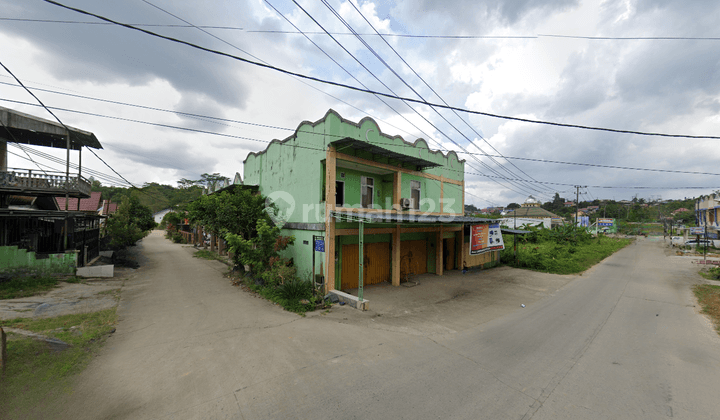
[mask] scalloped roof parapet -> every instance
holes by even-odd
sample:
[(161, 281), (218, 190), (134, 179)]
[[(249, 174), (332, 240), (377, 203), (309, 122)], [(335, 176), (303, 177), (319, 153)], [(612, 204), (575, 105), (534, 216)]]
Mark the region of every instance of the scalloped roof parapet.
[(364, 117), (357, 123), (346, 119), (333, 109), (329, 109), (324, 116), (324, 117), (314, 122), (306, 120), (302, 121), (297, 127), (294, 133), (282, 140), (274, 139), (270, 142), (264, 150), (257, 152), (249, 152), (243, 163), (247, 162), (247, 160), (251, 155), (257, 157), (263, 154), (275, 143), (283, 144), (297, 137), (300, 131), (302, 126), (307, 125), (314, 127), (320, 124), (325, 123), (330, 115), (337, 117), (341, 123), (350, 125), (360, 129), (362, 125), (368, 122), (374, 125), (378, 132), (378, 135), (391, 140), (399, 140), (408, 146), (417, 147), (421, 141), (425, 149), (430, 153), (434, 155), (439, 155), (444, 159), (449, 160), (450, 154), (454, 155), (455, 159), (458, 163), (463, 163), (466, 161), (460, 159), (456, 152), (451, 150), (446, 154), (439, 150), (434, 150), (430, 148), (426, 140), (422, 138), (415, 139), (415, 142), (408, 142), (402, 136), (398, 135), (391, 136), (382, 132), (377, 123), (374, 119), (368, 116)]

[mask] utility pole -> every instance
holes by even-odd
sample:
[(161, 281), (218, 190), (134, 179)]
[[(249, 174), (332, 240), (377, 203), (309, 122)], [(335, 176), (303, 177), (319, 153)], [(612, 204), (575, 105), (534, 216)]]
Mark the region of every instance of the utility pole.
[(581, 186), (577, 185), (575, 186), (576, 190), (576, 226), (578, 226), (579, 220), (579, 189), (581, 188), (585, 188), (588, 186)]

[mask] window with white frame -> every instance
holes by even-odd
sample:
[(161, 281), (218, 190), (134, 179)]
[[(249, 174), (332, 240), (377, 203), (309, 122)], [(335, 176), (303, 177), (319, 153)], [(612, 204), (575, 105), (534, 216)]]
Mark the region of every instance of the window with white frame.
[(410, 185), (411, 189), (412, 208), (416, 210), (420, 210), (421, 187), (420, 181), (411, 181)]
[(370, 177), (361, 176), (361, 204), (363, 208), (372, 208), (374, 203), (373, 199), (374, 191), (374, 179)]

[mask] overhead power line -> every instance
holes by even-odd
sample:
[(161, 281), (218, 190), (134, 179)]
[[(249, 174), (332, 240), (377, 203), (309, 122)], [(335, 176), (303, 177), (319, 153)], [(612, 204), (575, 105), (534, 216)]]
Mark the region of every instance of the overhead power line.
[[(425, 35), (394, 33), (361, 33), (360, 36), (376, 36), (402, 38), (435, 39), (528, 39), (551, 38), (562, 38), (596, 40), (702, 40), (718, 41), (720, 37), (660, 36), (589, 36), (553, 34), (519, 35), (462, 35), (450, 34), (446, 35), (432, 34)], [(137, 23), (128, 24), (139, 27), (197, 28), (206, 29), (232, 30), (250, 33), (281, 34), (300, 35), (298, 31), (249, 29), (243, 27), (216, 25), (196, 25)], [(72, 24), (87, 25), (114, 25), (108, 22), (99, 22), (68, 20), (40, 19), (22, 18), (0, 17), (0, 21), (8, 21), (42, 23)], [(334, 36), (356, 36), (351, 32), (329, 32)], [(309, 35), (326, 35), (325, 32), (315, 31), (305, 31)]]
[(424, 101), (371, 90), (331, 81), (295, 72), (267, 64), (254, 61), (171, 37), (163, 35), (138, 27), (120, 22), (80, 9), (68, 6), (53, 0), (42, 0), (59, 7), (131, 29), (159, 38), (191, 47), (209, 53), (233, 59), (267, 69), (313, 81), (364, 93), (368, 93), (439, 108), (450, 109), (466, 113), (500, 119), (536, 124), (560, 127), (609, 132), (621, 134), (631, 134), (645, 136), (651, 136), (675, 138), (706, 139), (720, 139), (720, 136), (702, 136), (682, 134), (675, 134), (617, 129), (603, 127), (561, 123), (548, 121), (523, 118), (472, 110)]
[[(59, 107), (51, 107), (49, 108), (59, 111), (129, 122), (178, 130), (242, 140), (257, 142), (268, 144), (271, 140), (265, 140), (248, 137), (179, 126), (174, 125), (120, 117), (95, 113)], [(570, 162), (521, 157), (503, 156), (503, 158), (544, 163), (584, 166), (601, 168), (653, 172), (695, 175), (714, 176), (720, 176), (720, 173), (693, 171), (685, 171), (665, 169), (606, 165), (576, 162)], [(41, 105), (22, 101), (18, 101), (0, 98), (0, 101), (15, 103), (23, 105), (37, 106)], [(292, 147), (307, 148), (313, 150), (324, 150), (316, 148), (297, 145), (292, 145)], [(269, 128), (285, 130), (292, 130), (294, 129), (272, 126), (268, 126)], [(469, 174), (487, 175), (465, 171)], [(467, 154), (464, 152), (454, 151), (459, 154)], [(504, 177), (497, 177), (501, 179), (508, 179)], [(305, 132), (309, 134), (318, 134), (316, 133)], [(284, 143), (278, 143), (276, 144), (287, 145)], [(415, 146), (409, 145), (405, 147), (413, 147)], [(305, 131), (298, 131), (301, 133)]]
[[(57, 111), (72, 112), (93, 116), (120, 120), (158, 126), (186, 131), (251, 141), (265, 143), (272, 143), (270, 141), (202, 130), (136, 120), (132, 120), (123, 118), (85, 112), (56, 107), (51, 107)], [(647, 189), (668, 190), (691, 189), (716, 189), (718, 186), (680, 186), (676, 187), (656, 186), (604, 186), (590, 185), (589, 188), (616, 189)], [(457, 169), (446, 168), (447, 171), (462, 173), (469, 175), (477, 175), (486, 178), (492, 179), (513, 180), (510, 178), (498, 176), (492, 176), (477, 172), (455, 170)], [(278, 146), (291, 147), (325, 152), (325, 149), (316, 147), (297, 145), (280, 142), (275, 142)], [(573, 186), (576, 184), (550, 182), (546, 181), (533, 181), (539, 184), (565, 186)], [(26, 103), (18, 101), (10, 101), (27, 105), (40, 106), (36, 104)], [(720, 175), (716, 174), (708, 173), (708, 175)], [(641, 170), (643, 168), (635, 168)], [(514, 180), (519, 181), (519, 179)]]
[[(400, 54), (380, 33), (351, 0), (349, 3), (373, 31), (379, 35), (381, 39), (388, 47), (413, 73), (439, 99), (446, 105), (450, 105), (440, 95)], [(323, 3), (346, 25), (361, 41), (383, 64), (415, 93), (420, 99), (426, 100), (414, 89), (396, 72), (391, 67), (388, 63), (379, 56), (347, 22), (331, 7), (327, 1), (323, 0)], [(457, 113), (457, 111), (452, 111), (455, 116), (459, 119), (472, 131), (498, 154), (503, 155), (494, 147), (470, 124)], [(433, 108), (434, 111), (464, 137), (469, 143), (477, 148), (480, 152), (485, 153), (485, 151), (466, 136), (443, 116), (440, 112)], [(491, 156), (490, 160), (508, 173), (513, 176), (518, 176)], [(507, 161), (514, 167), (527, 177), (534, 180), (534, 178), (515, 165), (513, 162)], [(469, 153), (465, 148), (461, 147), (462, 150)]]

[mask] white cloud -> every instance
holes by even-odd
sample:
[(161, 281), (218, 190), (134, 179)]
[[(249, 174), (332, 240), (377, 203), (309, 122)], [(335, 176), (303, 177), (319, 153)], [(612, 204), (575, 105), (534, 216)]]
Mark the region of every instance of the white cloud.
[[(415, 107), (426, 121), (397, 100), (386, 100), (400, 115), (372, 96), (311, 82), (303, 83), (282, 74), (112, 26), (4, 21), (0, 33), (4, 64), (35, 87), (294, 130), (301, 121), (320, 119), (330, 107), (355, 121), (371, 114), (387, 135), (401, 134), (408, 142), (426, 136), (452, 150), (459, 149), (443, 133), (468, 148), (467, 136), (486, 152), (496, 154), (474, 131), (483, 135), (498, 151), (509, 156), (610, 165), (694, 170), (713, 173), (719, 156), (716, 140), (664, 139), (543, 126), (464, 114), (474, 132), (449, 111), (440, 111), (462, 134), (426, 106)], [(718, 134), (720, 103), (720, 56), (713, 41), (588, 40), (544, 37), (533, 39), (447, 39), (386, 37), (403, 57), (449, 104), (492, 113), (622, 129), (705, 135)], [(630, 1), (615, 2), (567, 1), (444, 2), (416, 0), (395, 3), (353, 0), (367, 19), (382, 33), (429, 35), (471, 35), (706, 36), (714, 33), (720, 6), (710, 1), (693, 3)], [(224, 137), (61, 111), (57, 112), (66, 123), (94, 132), (108, 148), (98, 152), (108, 163), (134, 183), (155, 182), (171, 184), (181, 177), (197, 178), (201, 172), (219, 172), (229, 177), (241, 171), (246, 153), (263, 149), (269, 140), (287, 137), (292, 131), (239, 123), (199, 120), (176, 114), (142, 109), (36, 91), (48, 105), (122, 118), (217, 132)], [(235, 26), (245, 30), (209, 30), (235, 46), (230, 46), (192, 28), (152, 27), (156, 31), (244, 57), (253, 56), (282, 68), (345, 83), (358, 84), (301, 35), (250, 32), (254, 30), (292, 30), (291, 26), (261, 0), (242, 2), (156, 1), (158, 5), (198, 25)], [(657, 186), (658, 190), (596, 189), (594, 197), (625, 199), (637, 193), (681, 197), (708, 192), (662, 188), (717, 184), (716, 177), (618, 170), (489, 158), (460, 155), (468, 161), (467, 182), (470, 202), (480, 206), (521, 202), (535, 187), (550, 195), (576, 183), (603, 186)], [(168, 15), (148, 5), (69, 0), (68, 4), (127, 22), (181, 23)], [(93, 20), (41, 2), (28, 3), (0, 0), (7, 17), (74, 20)], [(353, 37), (339, 34), (337, 39), (400, 96), (416, 96)], [(415, 90), (434, 103), (440, 101), (377, 36), (363, 37)], [(386, 90), (326, 35), (310, 35), (323, 49), (371, 89)], [(320, 2), (300, 2), (329, 32), (348, 32), (344, 25)], [(320, 32), (320, 28), (292, 3), (272, 0), (274, 5), (304, 31)], [(335, 0), (329, 3), (359, 33), (373, 32), (348, 1)], [(32, 102), (32, 98), (18, 88), (0, 85), (1, 98)], [(533, 179), (556, 184), (519, 184), (478, 174)], [(49, 116), (37, 107), (3, 102), (5, 106), (44, 117)], [(111, 174), (110, 170), (92, 156), (83, 155), (84, 166)], [(10, 165), (24, 166), (30, 163), (11, 155)]]

